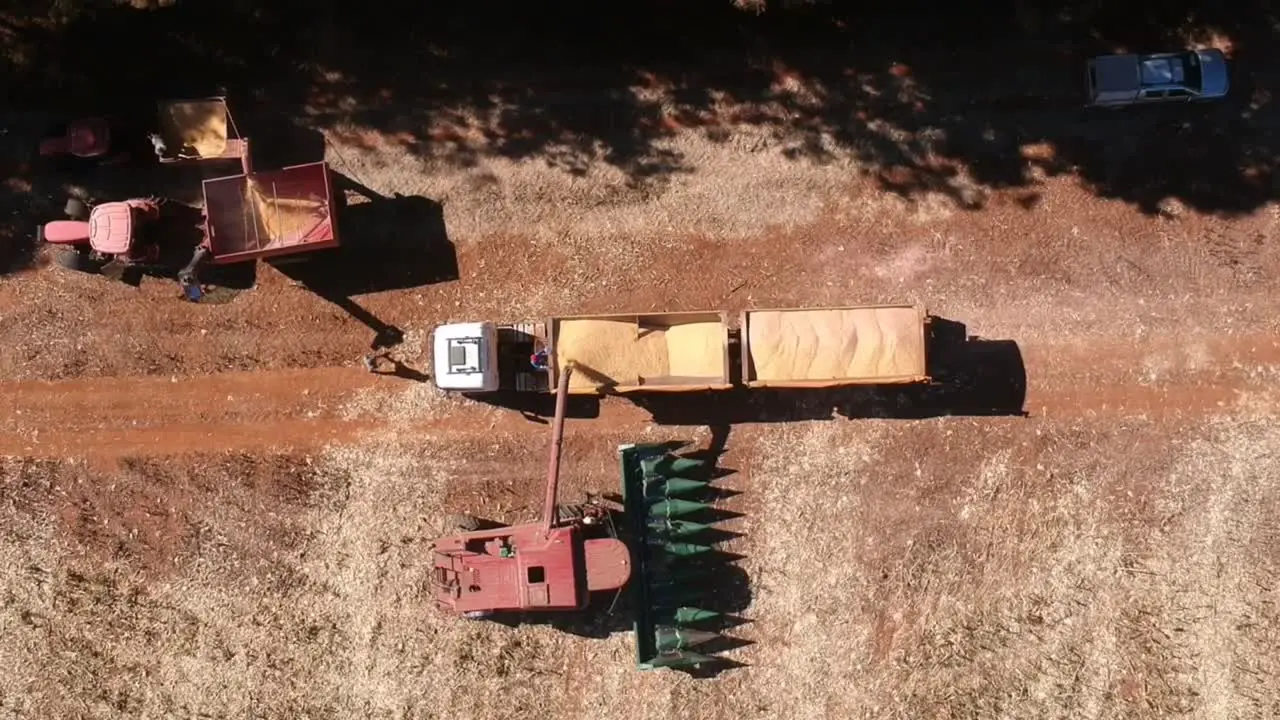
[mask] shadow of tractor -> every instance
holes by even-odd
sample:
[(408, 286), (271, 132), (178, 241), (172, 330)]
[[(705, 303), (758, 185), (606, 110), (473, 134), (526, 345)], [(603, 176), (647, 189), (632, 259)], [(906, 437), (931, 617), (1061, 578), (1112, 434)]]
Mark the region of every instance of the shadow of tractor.
[[(311, 253), (268, 260), (270, 264), (292, 280), (338, 306), (371, 329), (375, 335), (370, 346), (375, 349), (398, 344), (404, 335), (399, 328), (375, 316), (352, 298), (359, 295), (412, 288), (458, 279), (457, 253), (447, 234), (441, 204), (425, 197), (400, 195), (384, 196), (338, 173), (334, 173), (338, 201), (338, 247)], [(358, 202), (349, 202), (348, 195), (354, 195)]]

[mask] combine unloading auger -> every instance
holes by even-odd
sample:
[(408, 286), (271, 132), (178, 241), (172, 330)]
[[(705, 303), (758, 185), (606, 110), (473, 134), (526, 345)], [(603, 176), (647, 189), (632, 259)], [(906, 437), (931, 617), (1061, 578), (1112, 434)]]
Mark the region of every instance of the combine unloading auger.
[(720, 613), (690, 604), (691, 589), (707, 579), (702, 560), (716, 552), (712, 545), (699, 542), (711, 529), (710, 525), (690, 521), (684, 518), (709, 509), (709, 504), (693, 500), (707, 490), (711, 481), (704, 478), (709, 468), (701, 461), (673, 455), (665, 444), (630, 444), (620, 446), (625, 533), (632, 558), (631, 599), (633, 605), (637, 664), (642, 671), (661, 667), (690, 668), (713, 662), (717, 659), (693, 650), (721, 637), (701, 627), (719, 617)]

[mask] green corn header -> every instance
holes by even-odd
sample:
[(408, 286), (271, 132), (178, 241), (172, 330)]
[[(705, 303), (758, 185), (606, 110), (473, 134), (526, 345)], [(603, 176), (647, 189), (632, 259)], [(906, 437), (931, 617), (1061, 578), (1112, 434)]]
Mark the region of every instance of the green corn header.
[(631, 588), (635, 617), (637, 664), (643, 670), (665, 667), (695, 667), (715, 660), (711, 657), (690, 650), (720, 636), (697, 627), (720, 614), (690, 604), (691, 589), (705, 579), (705, 569), (700, 567), (704, 556), (714, 553), (712, 546), (697, 541), (711, 526), (683, 519), (710, 506), (694, 500), (710, 486), (710, 480), (700, 479), (709, 470), (704, 462), (673, 455), (665, 444), (629, 444), (620, 446), (625, 531), (629, 540), (633, 567)]

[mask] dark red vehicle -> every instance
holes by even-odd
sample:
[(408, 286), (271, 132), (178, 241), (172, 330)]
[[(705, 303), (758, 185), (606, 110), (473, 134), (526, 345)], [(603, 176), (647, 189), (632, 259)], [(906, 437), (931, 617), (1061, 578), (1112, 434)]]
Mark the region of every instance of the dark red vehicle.
[(112, 262), (128, 265), (144, 265), (158, 261), (160, 247), (150, 227), (159, 219), (161, 206), (165, 200), (158, 198), (137, 198), (124, 201), (103, 203), (90, 208), (75, 198), (67, 203), (67, 213), (71, 219), (50, 222), (38, 229), (38, 239), (51, 244), (70, 248), (58, 257), (59, 263), (65, 266), (87, 271), (95, 271)]
[(153, 157), (162, 163), (170, 163), (233, 160), (239, 161), (245, 174), (251, 172), (248, 138), (240, 136), (224, 97), (165, 101), (160, 103), (154, 120), (141, 122), (150, 128), (132, 127), (141, 123), (128, 120), (111, 120), (101, 117), (78, 119), (68, 123), (51, 136), (41, 141), (38, 152), (43, 157), (69, 157), (107, 162), (130, 160), (140, 154)]
[(498, 612), (583, 610), (588, 604), (591, 592), (617, 590), (625, 586), (631, 576), (631, 551), (620, 539), (591, 532), (604, 527), (605, 509), (590, 504), (570, 509), (556, 506), (560, 458), (570, 365), (559, 377), (547, 486), (542, 518), (534, 523), (479, 530), (475, 518), (461, 517), (458, 524), (462, 533), (438, 539), (434, 546), (433, 592), (438, 606), (468, 618), (479, 619)]
[(70, 155), (79, 158), (97, 158), (106, 154), (111, 148), (111, 133), (108, 121), (103, 118), (88, 118), (74, 121), (66, 125), (62, 133), (43, 139), (40, 144), (39, 155), (46, 156)]
[[(197, 247), (191, 261), (177, 273), (188, 294), (199, 295), (197, 273), (203, 264), (219, 265), (314, 251), (339, 245), (332, 182), (327, 163), (318, 162), (267, 172), (237, 175), (203, 181), (204, 219), (196, 228), (157, 224), (165, 201), (158, 198), (137, 199), (99, 204), (91, 208), (75, 198), (66, 205), (70, 219), (50, 222), (38, 230), (39, 240), (72, 249), (59, 257), (59, 264), (93, 273), (114, 260), (126, 265), (156, 265), (164, 252), (183, 242)], [(197, 242), (177, 231), (194, 230), (202, 234)]]
[(699, 667), (715, 659), (690, 649), (717, 640), (720, 636), (697, 626), (717, 619), (719, 612), (689, 603), (690, 595), (700, 594), (699, 582), (710, 577), (712, 546), (688, 541), (711, 531), (710, 525), (687, 521), (684, 517), (711, 507), (682, 497), (702, 491), (711, 481), (692, 478), (708, 470), (702, 460), (673, 456), (667, 443), (619, 446), (622, 474), (621, 517), (596, 500), (577, 506), (556, 505), (570, 373), (577, 367), (569, 361), (558, 376), (546, 492), (540, 521), (481, 530), (478, 519), (458, 515), (452, 528), (461, 532), (438, 539), (433, 546), (432, 591), (437, 607), (469, 619), (482, 619), (499, 614), (558, 611), (565, 614), (589, 609), (594, 593), (620, 592), (630, 584), (637, 666), (643, 670), (661, 667)]

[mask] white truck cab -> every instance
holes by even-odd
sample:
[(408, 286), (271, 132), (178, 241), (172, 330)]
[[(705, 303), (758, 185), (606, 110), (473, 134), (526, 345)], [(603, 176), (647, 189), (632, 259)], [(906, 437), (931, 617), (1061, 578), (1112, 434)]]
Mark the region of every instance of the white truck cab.
[(494, 322), (470, 322), (441, 325), (434, 330), (433, 339), (434, 382), (440, 390), (471, 392), (492, 392), (499, 390), (500, 380), (498, 356), (498, 329)]

